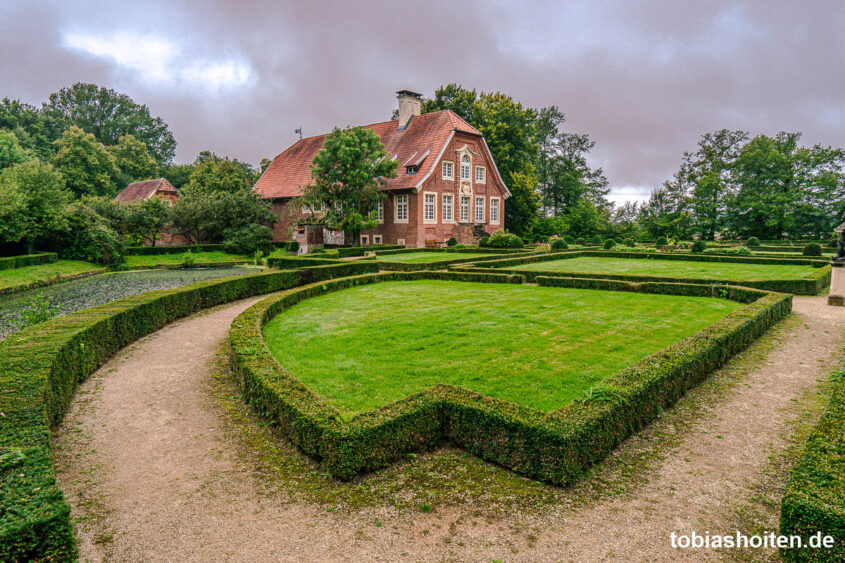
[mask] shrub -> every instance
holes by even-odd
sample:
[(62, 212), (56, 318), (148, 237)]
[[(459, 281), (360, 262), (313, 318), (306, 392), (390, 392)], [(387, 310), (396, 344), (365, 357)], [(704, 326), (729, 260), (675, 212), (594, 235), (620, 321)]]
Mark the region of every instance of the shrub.
[(181, 268), (190, 268), (194, 267), (195, 263), (195, 257), (189, 249), (183, 256), (181, 263)]
[(125, 249), (122, 237), (108, 225), (108, 222), (96, 213), (88, 205), (78, 202), (67, 208), (67, 229), (53, 233), (49, 237), (48, 245), (57, 250), (62, 259), (74, 259), (97, 263), (114, 267), (122, 264), (125, 260)]
[(479, 248), (484, 248), (489, 247), (489, 235), (481, 238), (478, 243)]
[(591, 245), (597, 246), (601, 246), (603, 244), (604, 240), (602, 236), (597, 234), (591, 237), (589, 241)]
[(291, 252), (298, 252), (299, 248), (299, 243), (296, 241), (289, 241), (284, 243), (284, 247), (286, 251)]
[[(499, 229), (490, 236), (480, 240), (484, 243), (484, 246), (492, 248), (524, 248), (524, 241), (518, 236)], [(481, 242), (479, 246), (482, 246)]]
[(737, 256), (752, 256), (753, 254), (749, 248), (744, 246), (735, 246), (731, 247), (719, 247), (707, 248), (702, 254), (714, 255)]
[(44, 322), (60, 314), (62, 307), (62, 303), (51, 303), (49, 299), (43, 295), (43, 292), (39, 292), (35, 298), (29, 300), (21, 312), (20, 318), (13, 324), (20, 330), (39, 323)]
[(617, 244), (615, 240), (611, 238), (605, 241), (603, 247), (605, 249), (610, 249), (616, 246)]
[(0, 258), (0, 270), (14, 269), (34, 265), (52, 263), (56, 262), (59, 256), (55, 253), (39, 253), (37, 254), (13, 256)]
[(707, 248), (707, 246), (705, 242), (701, 240), (698, 240), (693, 243), (691, 251), (692, 250), (693, 253), (700, 253), (704, 252)]
[(586, 246), (587, 242), (585, 238), (581, 237), (576, 240), (576, 244), (580, 246)]
[(660, 247), (665, 247), (669, 246), (669, 242), (667, 238), (665, 237), (660, 237), (655, 241), (655, 246)]
[(457, 245), (457, 241), (455, 237), (452, 237), (448, 239), (447, 244), (448, 247), (453, 247)]
[(630, 248), (634, 248), (636, 247), (636, 243), (634, 239), (632, 238), (627, 238), (624, 242), (625, 246), (629, 247)]
[(554, 250), (563, 250), (568, 249), (569, 246), (567, 242), (563, 239), (557, 239), (551, 242), (551, 249)]
[(758, 238), (756, 237), (750, 237), (748, 240), (746, 245), (749, 247), (758, 247), (760, 246), (760, 242)]
[(567, 244), (573, 244), (575, 243), (575, 239), (572, 236), (567, 234), (568, 235), (564, 235), (563, 238)]
[(809, 256), (818, 257), (822, 256), (822, 248), (820, 244), (816, 243), (810, 243), (805, 246), (803, 250), (803, 256)]
[(828, 243), (827, 246), (831, 248), (836, 248), (838, 245), (838, 239), (837, 237), (833, 237)]
[(252, 224), (237, 228), (230, 228), (225, 231), (225, 241), (223, 245), (223, 251), (234, 254), (251, 255), (258, 251), (265, 253), (270, 253), (273, 249), (273, 232), (271, 228), (265, 225), (257, 224)]

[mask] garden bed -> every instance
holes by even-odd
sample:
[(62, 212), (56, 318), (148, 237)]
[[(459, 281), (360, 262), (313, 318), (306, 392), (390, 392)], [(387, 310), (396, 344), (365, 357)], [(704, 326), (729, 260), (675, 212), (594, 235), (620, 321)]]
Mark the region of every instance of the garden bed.
[(8, 269), (0, 270), (0, 295), (20, 292), (30, 289), (54, 284), (81, 277), (102, 273), (107, 270), (102, 266), (83, 261), (67, 260), (62, 260)]
[(497, 260), (482, 260), (466, 266), (453, 266), (455, 270), (518, 273), (532, 281), (539, 276), (608, 279), (636, 282), (652, 282), (735, 285), (802, 295), (816, 295), (826, 290), (830, 282), (831, 268), (826, 261), (818, 259), (788, 259), (703, 255), (661, 254), (657, 255), (615, 252), (570, 251), (529, 257)]
[[(524, 277), (489, 273), (391, 272), (333, 280), (284, 292), (254, 305), (234, 321), (230, 334), (233, 370), (247, 399), (260, 413), (280, 424), (281, 429), (304, 452), (321, 460), (328, 473), (345, 480), (358, 474), (379, 468), (411, 452), (431, 449), (443, 438), (477, 455), (529, 477), (557, 484), (569, 484), (624, 440), (733, 355), (743, 349), (791, 310), (791, 296), (737, 287), (720, 288), (688, 284), (648, 284), (647, 292), (704, 297), (720, 297), (744, 304), (692, 336), (687, 337), (598, 382), (586, 395), (550, 412), (480, 394), (454, 385), (440, 384), (345, 421), (342, 414), (280, 365), (262, 339), (262, 327), (284, 310), (304, 300), (333, 291), (385, 281), (431, 279), (493, 283), (520, 283)], [(591, 280), (590, 288), (641, 292), (644, 288), (638, 284)]]

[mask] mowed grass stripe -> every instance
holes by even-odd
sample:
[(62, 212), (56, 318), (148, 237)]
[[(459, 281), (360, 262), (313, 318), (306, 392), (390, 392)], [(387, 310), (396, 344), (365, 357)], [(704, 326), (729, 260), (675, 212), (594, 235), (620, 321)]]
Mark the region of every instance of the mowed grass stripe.
[(557, 409), (588, 391), (606, 377), (707, 326), (739, 307), (737, 303), (717, 299), (527, 286), (433, 281), (415, 281), (363, 286), (312, 298), (285, 310), (264, 327), (264, 337), (271, 351), (285, 368), (348, 417), (387, 404), (440, 383), (454, 384), (494, 397), (546, 411)]
[(649, 259), (635, 259), (592, 257), (577, 257), (577, 258), (525, 264), (512, 267), (517, 270), (552, 272), (569, 272), (607, 274), (650, 275), (682, 278), (748, 280), (765, 279), (779, 280), (809, 278), (816, 269), (811, 266), (708, 262)]

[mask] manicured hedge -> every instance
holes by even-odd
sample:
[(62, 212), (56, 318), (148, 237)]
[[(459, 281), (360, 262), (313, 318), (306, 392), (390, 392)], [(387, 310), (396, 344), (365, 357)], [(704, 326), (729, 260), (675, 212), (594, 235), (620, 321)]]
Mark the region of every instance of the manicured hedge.
[[(672, 255), (632, 254), (625, 252), (572, 251), (508, 259), (486, 259), (478, 260), (469, 265), (454, 265), (449, 268), (461, 271), (486, 272), (504, 271), (525, 275), (528, 281), (533, 283), (537, 277), (587, 278), (592, 279), (619, 280), (634, 282), (679, 283), (713, 285), (738, 285), (757, 289), (802, 295), (818, 295), (829, 287), (831, 276), (831, 267), (827, 261), (788, 258), (784, 259), (775, 258), (773, 262), (762, 262), (769, 259), (730, 256)], [(774, 279), (741, 280), (696, 278), (680, 278), (665, 276), (653, 276), (622, 274), (604, 274), (584, 272), (548, 272), (520, 270), (519, 265), (538, 262), (575, 258), (582, 256), (615, 257), (641, 259), (663, 259), (697, 261), (783, 264), (800, 265), (810, 265), (817, 268), (810, 277), (780, 280)]]
[(177, 289), (148, 292), (68, 315), (22, 330), (0, 343), (0, 492), (0, 561), (18, 561), (39, 560), (64, 561), (76, 559), (76, 548), (68, 505), (56, 484), (51, 452), (50, 427), (59, 422), (76, 386), (121, 348), (177, 319), (209, 307), (247, 297), (282, 290), (298, 285), (366, 271), (360, 264), (349, 264), (296, 271), (282, 271), (204, 281)]
[(405, 248), (393, 250), (382, 250), (374, 252), (378, 256), (426, 252), (463, 253), (505, 254), (512, 254), (527, 255), (536, 254), (537, 252), (532, 252), (523, 248), (516, 249), (512, 248), (491, 248), (487, 247), (459, 248), (449, 247), (443, 248), (440, 247), (436, 248)]
[(341, 262), (337, 259), (315, 257), (311, 257), (308, 255), (299, 256), (267, 257), (267, 264), (269, 267), (283, 269), (306, 267), (321, 265), (337, 264)]
[(548, 414), (449, 385), (440, 385), (343, 422), (340, 414), (279, 365), (262, 341), (262, 326), (284, 309), (312, 296), (353, 286), (392, 280), (425, 279), (451, 279), (463, 281), (518, 282), (519, 278), (506, 278), (487, 273), (485, 278), (472, 273), (428, 272), (398, 273), (392, 272), (334, 280), (285, 292), (254, 305), (236, 319), (230, 332), (233, 370), (249, 403), (262, 415), (278, 423), (285, 434), (305, 453), (321, 460), (328, 473), (345, 480), (383, 466), (411, 452), (433, 448), (439, 440), (446, 439), (475, 454), (526, 476), (558, 484), (569, 484), (683, 394), (791, 311), (791, 296), (740, 288), (713, 288), (706, 290), (694, 285), (671, 287), (664, 292), (699, 295), (708, 293), (749, 303), (708, 327), (606, 379), (590, 396)]
[(497, 271), (524, 275), (529, 282), (533, 283), (540, 277), (578, 278), (608, 280), (618, 280), (637, 283), (648, 282), (676, 284), (691, 284), (711, 286), (738, 285), (755, 289), (800, 295), (818, 295), (830, 286), (831, 270), (829, 265), (814, 271), (812, 277), (781, 280), (768, 280), (764, 279), (752, 280), (742, 280), (695, 278), (677, 278), (665, 276), (650, 276), (619, 274), (605, 274), (574, 272), (548, 272), (521, 270), (517, 268), (509, 269), (470, 267), (463, 267), (459, 265), (455, 267), (457, 271), (480, 272), (486, 272), (493, 273)]
[(381, 250), (386, 250), (405, 249), (406, 245), (370, 245), (366, 246), (352, 247), (329, 245), (324, 245), (324, 248), (337, 250), (340, 258), (347, 257), (364, 256), (367, 252), (371, 252)]
[(58, 260), (58, 255), (55, 253), (38, 253), (35, 254), (5, 257), (0, 258), (0, 270), (14, 269), (29, 266), (42, 264), (53, 263)]
[(780, 534), (790, 536), (795, 535), (802, 536), (805, 542), (818, 531), (835, 538), (835, 547), (828, 549), (788, 549), (782, 551), (783, 558), (789, 561), (810, 562), (835, 562), (845, 561), (845, 369), (834, 378), (835, 387), (829, 403), (817, 426), (811, 434), (792, 473), (781, 504)]
[(223, 251), (223, 244), (197, 244), (195, 245), (154, 246), (130, 246), (126, 248), (126, 255), (144, 255), (173, 254), (184, 253), (188, 251), (193, 253), (211, 251)]
[[(224, 251), (224, 245), (222, 244), (207, 244), (185, 245), (163, 246), (131, 246), (126, 248), (126, 255), (146, 255), (169, 254), (176, 254), (190, 251), (194, 253), (198, 252), (215, 251)], [(272, 243), (275, 247), (289, 251), (296, 251), (299, 244), (295, 241), (281, 241)]]

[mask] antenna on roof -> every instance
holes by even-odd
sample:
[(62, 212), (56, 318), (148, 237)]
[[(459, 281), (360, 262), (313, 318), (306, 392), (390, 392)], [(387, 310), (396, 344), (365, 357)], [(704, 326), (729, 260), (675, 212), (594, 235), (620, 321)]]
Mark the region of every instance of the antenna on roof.
[(301, 125), (299, 128), (295, 129), (294, 133), (298, 133), (299, 135), (300, 140), (303, 138), (302, 129)]

